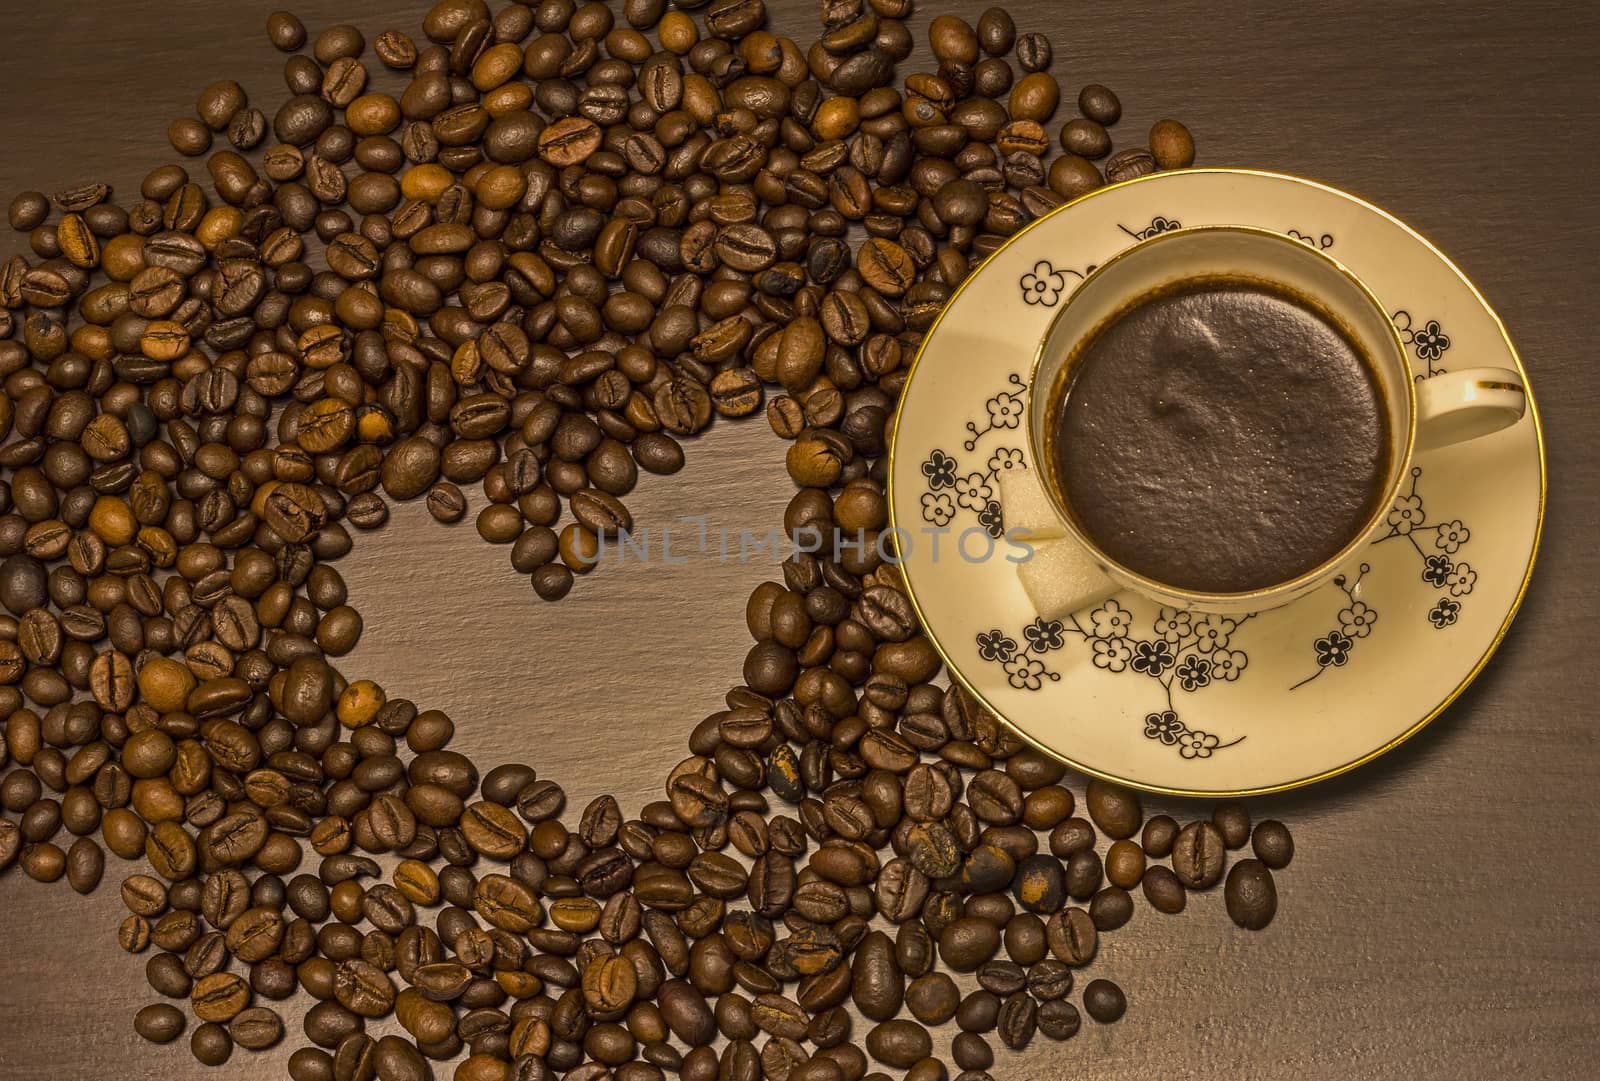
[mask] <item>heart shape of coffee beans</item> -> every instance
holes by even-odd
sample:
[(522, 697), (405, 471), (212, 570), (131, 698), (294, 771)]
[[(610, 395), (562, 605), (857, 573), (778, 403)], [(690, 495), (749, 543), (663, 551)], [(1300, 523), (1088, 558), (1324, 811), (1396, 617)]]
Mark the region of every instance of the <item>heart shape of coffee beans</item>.
[[(122, 947), (143, 954), (154, 991), (189, 1003), (193, 1055), (207, 1065), (283, 1038), (279, 1001), (304, 988), (314, 999), (288, 1070), (295, 1080), (422, 1077), (447, 1060), (466, 1081), (862, 1078), (871, 1060), (921, 1081), (945, 1077), (928, 1028), (956, 1019), (953, 1063), (976, 1079), (994, 1062), (987, 1031), (1012, 1049), (1077, 1033), (1073, 975), (1132, 913), (1135, 886), (1162, 912), (1220, 880), (1229, 848), (1256, 847), (1228, 873), (1228, 912), (1243, 927), (1267, 923), (1292, 846), (1286, 830), (1231, 805), (1188, 825), (1144, 815), (1135, 793), (1091, 781), (1083, 819), (1061, 765), (1022, 745), (961, 689), (935, 686), (942, 665), (883, 551), (886, 430), (919, 340), (973, 264), (1036, 216), (1105, 182), (1193, 162), (1189, 132), (1162, 120), (1145, 146), (1109, 155), (1121, 104), (1105, 87), (1085, 86), (1053, 159), (1045, 126), (1060, 106), (1048, 39), (1018, 32), (1004, 10), (931, 20), (932, 59), (916, 71), (908, 0), (825, 0), (810, 48), (767, 30), (763, 0), (625, 0), (622, 22), (602, 3), (442, 1), (424, 17), (424, 45), (393, 29), (372, 42), (348, 24), (308, 37), (292, 14), (268, 20), (291, 95), (270, 119), (235, 81), (215, 82), (168, 132), (177, 152), (206, 160), (211, 192), (179, 164), (154, 169), (126, 210), (103, 183), (15, 198), (8, 217), (34, 249), (0, 267), (0, 718), (1, 866), (88, 892), (100, 884), (105, 850), (147, 866), (123, 881)], [(636, 523), (623, 501), (644, 473), (673, 474), (685, 461), (678, 439), (763, 408), (796, 484), (782, 526), (855, 543), (795, 554), (750, 597), (743, 676), (635, 818), (601, 795), (568, 827), (563, 789), (524, 764), (479, 768), (451, 748), (453, 721), (337, 669), (364, 629), (336, 563), (402, 499), (452, 523), (471, 509), (462, 485), (482, 486), (476, 528), (547, 601), (561, 599)], [(163, 1002), (137, 1011), (135, 1030), (159, 1043), (184, 1032), (186, 1012)], [(1114, 1022), (1126, 1007), (1121, 989), (1098, 978), (1080, 996), (1092, 1020)], [(407, 1035), (367, 1036), (364, 1023), (394, 1014)]]

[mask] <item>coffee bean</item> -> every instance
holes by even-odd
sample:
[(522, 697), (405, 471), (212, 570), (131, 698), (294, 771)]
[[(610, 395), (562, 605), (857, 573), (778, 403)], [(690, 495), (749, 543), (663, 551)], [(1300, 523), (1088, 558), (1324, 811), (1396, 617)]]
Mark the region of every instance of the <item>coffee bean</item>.
[(65, 874), (71, 887), (80, 894), (90, 894), (98, 885), (104, 872), (104, 854), (98, 844), (86, 837), (79, 837), (71, 846), (67, 853)]
[(1092, 160), (1097, 160), (1108, 155), (1111, 149), (1111, 139), (1104, 126), (1093, 120), (1082, 118), (1077, 118), (1067, 122), (1061, 129), (1059, 140), (1064, 151)]
[(1106, 876), (1114, 886), (1129, 889), (1141, 882), (1145, 867), (1145, 851), (1136, 843), (1130, 840), (1121, 840), (1112, 844), (1108, 850), (1105, 860), (1105, 870)]
[(871, 931), (863, 938), (852, 963), (852, 999), (862, 1014), (870, 1020), (883, 1021), (893, 1017), (899, 1010), (905, 995), (904, 978), (896, 958), (892, 940), (881, 931)]
[(197, 1027), (191, 1035), (190, 1042), (190, 1049), (195, 1059), (204, 1065), (213, 1067), (223, 1065), (231, 1056), (235, 1044), (226, 1027), (214, 1022), (206, 1022)]
[(1092, 981), (1085, 987), (1083, 995), (1084, 1009), (1093, 1020), (1103, 1024), (1112, 1023), (1120, 1019), (1125, 1012), (1127, 1004), (1125, 994), (1117, 984), (1105, 979), (1097, 979)]
[(255, 1051), (263, 1050), (276, 1044), (282, 1038), (284, 1029), (280, 1016), (273, 1010), (267, 1007), (252, 1007), (241, 1012), (229, 1022), (228, 1033), (234, 1042), (248, 1050)]
[(381, 1017), (392, 1008), (395, 992), (392, 982), (382, 970), (363, 960), (346, 960), (337, 970), (334, 981), (334, 994), (340, 1004), (360, 1017)]
[(1145, 148), (1135, 147), (1114, 154), (1105, 164), (1105, 176), (1107, 181), (1115, 183), (1137, 178), (1154, 172), (1158, 167), (1151, 152)]
[(932, 1049), (931, 1038), (927, 1030), (915, 1022), (897, 1019), (881, 1022), (868, 1031), (866, 1038), (866, 1046), (869, 1053), (876, 1060), (894, 1068), (907, 1069), (930, 1054)]
[(1169, 816), (1163, 814), (1153, 816), (1145, 822), (1141, 837), (1141, 846), (1149, 857), (1159, 859), (1169, 856), (1179, 831), (1179, 824)]
[(1098, 948), (1098, 935), (1093, 919), (1086, 910), (1075, 907), (1071, 907), (1052, 916), (1047, 925), (1048, 944), (1051, 951), (1058, 959), (1070, 965), (1081, 966), (1088, 964), (1093, 958)]
[(992, 1030), (997, 1022), (1000, 1005), (1000, 997), (986, 990), (980, 989), (970, 993), (963, 998), (956, 1014), (956, 1022), (963, 1031), (980, 1033)]
[(1055, 159), (1048, 169), (1048, 184), (1056, 194), (1065, 199), (1072, 199), (1103, 186), (1106, 180), (1092, 161), (1076, 154), (1069, 153)]
[(1195, 148), (1193, 139), (1187, 128), (1179, 122), (1171, 119), (1162, 119), (1153, 126), (1150, 133), (1150, 151), (1158, 169), (1182, 169), (1194, 164)]
[(1164, 866), (1158, 865), (1147, 868), (1142, 881), (1143, 892), (1148, 902), (1159, 911), (1170, 914), (1181, 912), (1186, 904), (1186, 893), (1183, 883), (1172, 870)]
[(1088, 84), (1081, 89), (1078, 100), (1079, 109), (1083, 116), (1102, 125), (1113, 125), (1120, 119), (1122, 110), (1120, 101), (1113, 91), (1100, 84)]
[(1062, 1041), (1069, 1039), (1076, 1035), (1081, 1025), (1081, 1017), (1076, 1007), (1064, 999), (1042, 1002), (1037, 1013), (1038, 1030), (1051, 1040)]
[(917, 978), (907, 987), (905, 999), (907, 1007), (916, 1019), (926, 1025), (933, 1026), (941, 1025), (955, 1016), (960, 1003), (960, 991), (954, 980), (943, 972), (931, 972)]
[(860, 249), (857, 256), (857, 269), (865, 283), (888, 297), (898, 297), (905, 293), (914, 279), (915, 269), (909, 254), (899, 245), (887, 239), (874, 237), (867, 240)]
[(1172, 870), (1185, 887), (1191, 889), (1209, 888), (1221, 879), (1225, 860), (1225, 845), (1222, 835), (1210, 821), (1191, 822), (1182, 828), (1175, 840), (1171, 856)]
[(1026, 972), (1020, 965), (1004, 960), (994, 960), (985, 963), (978, 969), (978, 980), (980, 987), (1004, 998), (1016, 994), (1026, 987)]
[(1044, 914), (1059, 912), (1065, 903), (1067, 895), (1067, 876), (1060, 860), (1053, 856), (1041, 854), (1027, 857), (1018, 863), (1012, 886), (1013, 893), (1020, 905), (1029, 912)]
[(1037, 33), (1022, 34), (1017, 40), (1015, 50), (1018, 63), (1025, 72), (1039, 72), (1050, 66), (1052, 58), (1052, 49), (1050, 41), (1045, 35)]
[(1002, 1042), (1013, 1051), (1020, 1051), (1028, 1045), (1037, 1029), (1037, 1004), (1029, 994), (1019, 991), (1003, 1000), (998, 1018), (998, 1032)]
[(1065, 892), (1075, 900), (1084, 900), (1092, 896), (1102, 883), (1102, 864), (1098, 855), (1091, 849), (1086, 849), (1073, 854), (1067, 861), (1065, 876)]
[(956, 1066), (964, 1071), (977, 1070), (987, 1070), (994, 1062), (993, 1052), (989, 1045), (981, 1036), (971, 1032), (957, 1033), (951, 1043), (951, 1056)]
[(182, 1032), (186, 1024), (184, 1013), (169, 1004), (161, 1003), (146, 1006), (140, 1009), (135, 1016), (134, 1027), (136, 1033), (149, 1042), (161, 1044), (173, 1042)]
[(250, 997), (250, 990), (247, 983), (237, 974), (226, 972), (213, 972), (198, 979), (191, 992), (191, 1005), (195, 1013), (202, 1021), (219, 1022), (229, 1022), (247, 1007)]
[(1016, 28), (1011, 15), (1002, 8), (992, 7), (983, 12), (978, 21), (976, 28), (977, 37), (984, 52), (991, 56), (1002, 56), (1011, 51), (1016, 39)]
[(1086, 804), (1091, 818), (1102, 831), (1114, 839), (1130, 838), (1138, 829), (1143, 820), (1142, 808), (1136, 792), (1098, 779), (1089, 781), (1086, 797)]
[(1059, 102), (1060, 88), (1055, 79), (1042, 71), (1036, 70), (1022, 77), (1012, 89), (1007, 109), (1014, 119), (1039, 122), (1047, 121), (1055, 112)]
[(35, 191), (24, 191), (14, 197), (9, 207), (8, 221), (12, 229), (19, 232), (31, 231), (45, 222), (50, 212), (50, 201), (43, 193)]
[(1003, 940), (1006, 952), (1012, 960), (1024, 966), (1033, 964), (1044, 958), (1048, 952), (1046, 924), (1038, 915), (1028, 912), (1018, 914), (1009, 920), (1004, 930)]
[(959, 972), (970, 972), (994, 955), (1000, 944), (1000, 931), (994, 924), (982, 919), (963, 917), (946, 926), (938, 936), (939, 958), (952, 969)]
[(1212, 822), (1222, 836), (1225, 846), (1230, 850), (1242, 848), (1251, 838), (1251, 824), (1248, 810), (1240, 803), (1223, 803), (1213, 809)]
[(1117, 929), (1126, 924), (1133, 914), (1133, 905), (1131, 896), (1124, 887), (1112, 885), (1095, 894), (1090, 903), (1088, 910), (1092, 921), (1098, 931), (1108, 931)]
[(1277, 896), (1272, 874), (1265, 863), (1256, 859), (1246, 859), (1236, 862), (1228, 873), (1224, 891), (1225, 904), (1230, 917), (1237, 925), (1248, 930), (1259, 930), (1267, 925), (1276, 913)]
[(284, 52), (293, 52), (303, 46), (307, 36), (305, 27), (294, 14), (284, 11), (277, 11), (267, 17), (267, 31), (269, 38), (274, 46)]
[(1294, 850), (1293, 840), (1287, 828), (1280, 821), (1268, 819), (1256, 825), (1251, 836), (1252, 849), (1256, 857), (1268, 868), (1276, 870), (1287, 866), (1292, 859)]

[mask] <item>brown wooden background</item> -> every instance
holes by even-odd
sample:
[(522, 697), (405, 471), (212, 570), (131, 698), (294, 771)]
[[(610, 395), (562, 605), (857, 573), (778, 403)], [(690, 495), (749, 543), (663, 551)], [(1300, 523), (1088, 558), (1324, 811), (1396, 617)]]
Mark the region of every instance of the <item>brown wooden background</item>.
[[(1325, 179), (1395, 211), (1450, 253), (1499, 309), (1521, 350), (1546, 420), (1551, 486), (1544, 550), (1523, 612), (1492, 666), (1430, 731), (1386, 759), (1323, 787), (1255, 805), (1290, 822), (1301, 852), (1280, 880), (1280, 916), (1267, 932), (1248, 936), (1228, 923), (1217, 890), (1174, 918), (1141, 907), (1129, 928), (1107, 937), (1094, 970), (1122, 982), (1132, 1003), (1123, 1024), (998, 1060), (997, 1075), (1013, 1078), (1574, 1078), (1589, 1075), (1600, 1052), (1600, 863), (1595, 857), (1597, 745), (1594, 533), (1600, 522), (1600, 456), (1594, 440), (1598, 224), (1594, 191), (1600, 12), (1587, 5), (1528, 0), (1514, 4), (1145, 0), (1118, 3), (1018, 4), (1020, 28), (1051, 35), (1064, 88), (1102, 80), (1123, 96), (1127, 145), (1163, 114), (1181, 117), (1197, 132), (1202, 164), (1266, 167)], [(607, 789), (631, 812), (656, 795), (688, 732), (739, 676), (745, 594), (769, 569), (709, 563), (612, 569), (548, 608), (468, 526), (442, 528), (412, 504), (342, 566), (367, 621), (366, 640), (344, 667), (457, 719), (460, 746), (484, 764), (525, 759), (567, 787), (576, 806)], [(0, 65), (0, 196), (105, 178), (131, 199), (145, 170), (169, 159), (163, 131), (209, 80), (233, 75), (270, 111), (285, 96), (258, 0), (39, 4), (2, 0), (5, 58)], [(138, 959), (117, 950), (118, 881), (129, 870), (113, 858), (101, 893), (87, 899), (10, 874), (0, 884), (0, 1077), (12, 1080), (281, 1076), (293, 1039), (263, 1057), (239, 1052), (221, 1074), (201, 1070), (182, 1043), (153, 1049), (131, 1034), (132, 1012), (151, 998)], [(650, 478), (630, 501), (642, 523), (703, 511), (713, 526), (767, 528), (778, 521), (787, 493), (779, 446), (760, 420), (720, 427), (690, 448), (690, 467), (673, 479)], [(312, 32), (335, 21), (418, 32), (422, 1), (319, 0), (297, 6)], [(780, 27), (808, 41), (815, 9), (810, 0), (768, 0)], [(916, 27), (943, 10), (974, 17), (981, 5), (922, 1)]]

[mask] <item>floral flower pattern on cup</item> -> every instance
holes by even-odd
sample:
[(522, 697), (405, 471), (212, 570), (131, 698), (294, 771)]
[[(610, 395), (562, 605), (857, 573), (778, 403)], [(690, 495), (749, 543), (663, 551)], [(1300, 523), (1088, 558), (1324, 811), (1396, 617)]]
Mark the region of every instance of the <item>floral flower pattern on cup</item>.
[(927, 521), (939, 527), (947, 525), (955, 516), (955, 503), (947, 492), (924, 492), (921, 497), (922, 517)]
[(1024, 304), (1052, 307), (1057, 304), (1068, 285), (1066, 272), (1055, 268), (1046, 260), (1039, 260), (1030, 271), (1023, 274), (1019, 282)]
[(1312, 647), (1316, 665), (1316, 669), (1289, 689), (1294, 690), (1315, 680), (1330, 669), (1343, 668), (1348, 662), (1359, 641), (1370, 636), (1378, 620), (1378, 612), (1365, 601), (1357, 599), (1361, 581), (1370, 570), (1370, 564), (1363, 563), (1353, 581), (1342, 574), (1334, 579), (1334, 583), (1344, 594), (1345, 602), (1334, 618), (1336, 625), (1314, 640)]
[(976, 512), (980, 512), (987, 508), (995, 494), (994, 488), (990, 483), (990, 477), (988, 473), (973, 472), (964, 476), (957, 477), (954, 483), (957, 503), (963, 508)]
[(1460, 611), (1459, 599), (1472, 593), (1477, 583), (1477, 572), (1470, 564), (1457, 556), (1469, 543), (1473, 533), (1461, 519), (1450, 519), (1431, 524), (1423, 497), (1419, 490), (1423, 471), (1420, 467), (1412, 467), (1408, 490), (1397, 498), (1387, 517), (1389, 531), (1374, 541), (1374, 547), (1393, 541), (1405, 541), (1421, 562), (1420, 580), (1434, 589), (1446, 592), (1457, 602), (1449, 618), (1441, 621), (1430, 612), (1428, 618), (1434, 629), (1442, 630), (1454, 624)]
[(997, 540), (1005, 535), (1003, 508), (998, 498), (998, 480), (1003, 474), (1028, 469), (1026, 453), (1018, 446), (999, 441), (999, 434), (1019, 430), (1024, 416), (1026, 381), (1017, 372), (1010, 372), (1002, 388), (984, 402), (984, 422), (966, 421), (967, 438), (962, 442), (962, 451), (979, 453), (977, 461), (962, 458), (936, 446), (919, 465), (926, 489), (921, 498), (923, 520), (937, 527), (947, 526), (963, 512), (969, 512), (976, 518), (976, 525)]
[(1416, 377), (1418, 381), (1443, 373), (1442, 358), (1451, 345), (1451, 338), (1444, 333), (1440, 320), (1432, 319), (1417, 322), (1409, 311), (1401, 308), (1392, 314), (1391, 318), (1404, 345), (1411, 349), (1424, 368)]
[(1429, 619), (1436, 629), (1442, 629), (1455, 623), (1461, 607), (1460, 603), (1447, 598), (1440, 597), (1428, 614)]
[(1154, 216), (1148, 225), (1138, 228), (1131, 228), (1119, 223), (1118, 228), (1127, 235), (1141, 241), (1149, 239), (1160, 234), (1182, 228), (1181, 222), (1174, 218), (1159, 214)]
[(1297, 229), (1292, 228), (1286, 231), (1286, 235), (1316, 250), (1327, 250), (1335, 244), (1335, 237), (1329, 233), (1313, 234), (1303, 233)]
[(1145, 719), (1144, 735), (1148, 738), (1178, 749), (1180, 756), (1186, 759), (1209, 758), (1213, 751), (1223, 746), (1231, 746), (1240, 740), (1227, 744), (1221, 744), (1219, 737), (1214, 734), (1190, 728), (1180, 719), (1175, 711), (1169, 709), (1148, 714)]
[(1150, 633), (1143, 633), (1133, 612), (1113, 597), (1085, 613), (1077, 613), (1063, 620), (1035, 619), (1015, 635), (995, 627), (976, 634), (979, 658), (1002, 667), (1010, 687), (1033, 692), (1062, 677), (1046, 660), (1075, 641), (1088, 643), (1088, 658), (1093, 667), (1113, 675), (1131, 674), (1153, 682), (1161, 694), (1162, 707), (1147, 715), (1144, 735), (1174, 749), (1185, 759), (1201, 759), (1243, 740), (1243, 735), (1224, 743), (1216, 734), (1191, 728), (1179, 717), (1177, 695), (1198, 692), (1212, 683), (1237, 681), (1249, 662), (1245, 651), (1230, 647), (1231, 636), (1253, 616), (1232, 617), (1202, 616), (1162, 607), (1150, 625)]
[[(1389, 542), (1404, 541), (1421, 562), (1420, 581), (1441, 594), (1425, 615), (1433, 630), (1442, 631), (1456, 624), (1462, 610), (1461, 598), (1473, 593), (1478, 577), (1475, 569), (1456, 557), (1472, 536), (1470, 528), (1459, 518), (1431, 524), (1420, 486), (1423, 470), (1413, 466), (1408, 488), (1397, 497), (1386, 517), (1387, 531), (1372, 542), (1375, 549)], [(1361, 580), (1371, 569), (1370, 563), (1363, 563), (1355, 579), (1335, 578), (1335, 585), (1346, 595), (1330, 629), (1311, 642), (1316, 669), (1290, 688), (1305, 686), (1331, 669), (1344, 668), (1362, 641), (1373, 635), (1380, 616), (1368, 599), (1357, 599)]]
[(934, 490), (954, 486), (957, 466), (956, 461), (940, 449), (934, 449), (927, 460), (922, 463), (921, 471), (927, 480), (928, 487)]

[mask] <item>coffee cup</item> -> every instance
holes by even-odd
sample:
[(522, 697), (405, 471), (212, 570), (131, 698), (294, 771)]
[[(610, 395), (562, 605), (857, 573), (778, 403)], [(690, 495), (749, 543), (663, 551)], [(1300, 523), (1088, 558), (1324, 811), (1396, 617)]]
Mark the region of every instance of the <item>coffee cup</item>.
[[(1131, 247), (1091, 272), (1058, 312), (1040, 345), (1034, 362), (1028, 420), (1032, 470), (1014, 471), (1001, 481), (1007, 526), (1019, 525), (1037, 550), (1018, 570), (1026, 591), (1044, 618), (1059, 618), (1127, 589), (1176, 609), (1237, 615), (1281, 606), (1311, 592), (1357, 564), (1366, 545), (1385, 530), (1388, 512), (1408, 480), (1415, 454), (1484, 436), (1518, 422), (1527, 408), (1520, 374), (1509, 369), (1481, 367), (1419, 377), (1385, 308), (1359, 278), (1331, 256), (1280, 233), (1248, 227), (1206, 226), (1167, 231)], [(1204, 589), (1166, 581), (1116, 558), (1091, 536), (1065, 495), (1052, 442), (1086, 343), (1147, 298), (1168, 294), (1192, 281), (1245, 281), (1303, 301), (1331, 323), (1361, 355), (1377, 391), (1373, 397), (1386, 446), (1375, 448), (1370, 508), (1331, 555), (1280, 580), (1256, 583), (1246, 589)], [(1096, 478), (1115, 498), (1121, 477)]]

